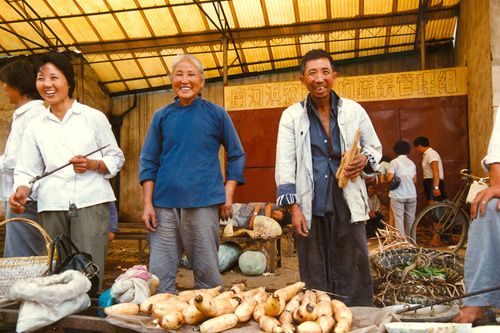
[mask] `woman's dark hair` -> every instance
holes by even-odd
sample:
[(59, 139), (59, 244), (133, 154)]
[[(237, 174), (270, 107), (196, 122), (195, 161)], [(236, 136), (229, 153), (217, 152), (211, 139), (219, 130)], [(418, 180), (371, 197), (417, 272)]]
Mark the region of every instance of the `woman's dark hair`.
[(418, 137), (414, 140), (413, 145), (416, 147), (420, 145), (423, 147), (429, 147), (429, 142), (428, 138), (421, 136), (423, 137)]
[(380, 162), (391, 162), (391, 158), (389, 156), (385, 155), (381, 158)]
[(311, 60), (321, 59), (324, 58), (328, 59), (331, 65), (332, 70), (335, 71), (335, 68), (333, 59), (329, 53), (324, 50), (320, 49), (315, 49), (306, 53), (306, 55), (302, 58), (300, 66), (300, 71), (302, 75), (304, 75), (306, 67), (306, 63)]
[(47, 63), (51, 63), (55, 66), (62, 72), (66, 79), (68, 83), (69, 87), (69, 91), (68, 95), (71, 99), (73, 93), (75, 89), (75, 78), (73, 66), (70, 60), (65, 55), (58, 53), (45, 53), (35, 59), (34, 70), (35, 75), (37, 75), (41, 67)]
[(369, 183), (364, 184), (366, 185), (366, 186), (367, 191), (370, 186), (374, 187), (373, 183), (367, 182)]
[(42, 99), (37, 90), (36, 85), (36, 76), (34, 73), (32, 64), (26, 60), (18, 60), (11, 62), (0, 69), (0, 80), (5, 83), (9, 86), (13, 88), (18, 89), (22, 96), (27, 96), (33, 99)]
[(393, 148), (394, 151), (396, 155), (407, 155), (410, 151), (410, 146), (408, 142), (401, 140), (403, 141), (398, 141)]

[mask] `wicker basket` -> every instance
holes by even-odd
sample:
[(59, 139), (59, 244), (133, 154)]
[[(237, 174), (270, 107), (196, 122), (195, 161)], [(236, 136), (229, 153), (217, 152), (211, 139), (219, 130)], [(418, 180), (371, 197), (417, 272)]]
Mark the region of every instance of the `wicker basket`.
[(381, 253), (371, 258), (372, 262), (379, 271), (384, 274), (392, 272), (399, 266), (404, 266), (409, 261), (413, 261), (416, 255), (421, 254), (429, 255), (432, 259), (431, 264), (435, 266), (444, 266), (453, 269), (462, 274), (464, 271), (464, 259), (459, 255), (453, 253), (440, 251), (431, 249), (419, 248), (406, 248), (402, 249), (390, 250)]
[[(375, 298), (374, 303), (378, 306), (386, 306), (395, 305), (400, 303), (415, 304), (420, 304), (448, 298), (459, 295), (464, 293), (463, 287), (464, 259), (457, 254), (430, 249), (418, 248), (404, 248), (386, 251), (374, 256), (370, 257), (374, 275), (374, 290)], [(419, 260), (426, 266), (431, 266), (445, 269), (446, 275), (442, 277), (433, 276), (423, 277), (411, 274), (406, 274), (401, 270), (396, 268), (406, 266), (407, 262), (415, 262)]]
[(47, 255), (43, 256), (20, 257), (0, 258), (0, 298), (9, 296), (11, 286), (18, 281), (28, 278), (44, 276), (49, 274), (49, 267), (50, 262), (52, 241), (49, 236), (41, 226), (31, 220), (23, 218), (14, 218), (0, 222), (0, 227), (12, 221), (22, 221), (38, 229), (44, 238), (46, 245), (46, 249)]

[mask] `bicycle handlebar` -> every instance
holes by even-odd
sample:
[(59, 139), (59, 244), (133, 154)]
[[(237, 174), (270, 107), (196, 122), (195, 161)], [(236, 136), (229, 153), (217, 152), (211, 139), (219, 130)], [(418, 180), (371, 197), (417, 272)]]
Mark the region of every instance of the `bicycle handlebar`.
[(488, 182), (489, 181), (489, 177), (485, 177), (483, 178), (475, 176), (469, 173), (472, 172), (468, 169), (463, 169), (458, 173), (461, 175), (465, 177), (470, 178), (470, 179), (484, 182)]

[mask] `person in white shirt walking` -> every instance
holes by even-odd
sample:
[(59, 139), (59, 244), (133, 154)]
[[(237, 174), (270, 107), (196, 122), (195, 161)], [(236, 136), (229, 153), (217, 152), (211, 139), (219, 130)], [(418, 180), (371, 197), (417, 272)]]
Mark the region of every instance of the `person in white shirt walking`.
[[(0, 156), (0, 169), (2, 176), (1, 200), (5, 202), (5, 219), (18, 218), (26, 218), (38, 223), (36, 193), (32, 194), (30, 200), (22, 214), (15, 214), (8, 205), (8, 199), (14, 192), (13, 184), (14, 180), (14, 170), (17, 162), (18, 152), (21, 146), (24, 131), (33, 118), (41, 114), (45, 109), (43, 102), (36, 88), (32, 63), (25, 60), (16, 60), (6, 65), (0, 69), (0, 79), (3, 83), (3, 88), (10, 103), (18, 106), (12, 115), (11, 129), (4, 150), (4, 154)], [(40, 256), (44, 253), (45, 241), (37, 229), (23, 222), (14, 222), (6, 223), (6, 236), (4, 246), (4, 257)]]
[[(442, 161), (440, 155), (434, 149), (430, 147), (428, 138), (424, 137), (419, 137), (414, 140), (413, 144), (418, 152), (423, 155), (422, 165), (423, 171), (423, 190), (426, 196), (428, 205), (432, 205), (437, 201), (442, 201), (448, 198), (445, 191), (444, 174)], [(439, 233), (434, 231), (433, 239), (430, 241), (429, 246), (437, 247), (442, 244)], [(437, 222), (433, 224), (434, 230), (438, 228)]]
[(393, 148), (394, 152), (399, 156), (390, 162), (387, 180), (390, 182), (395, 176), (399, 177), (401, 181), (399, 186), (395, 189), (391, 190), (389, 194), (392, 211), (394, 215), (395, 227), (405, 236), (410, 234), (412, 226), (415, 220), (415, 215), (417, 204), (417, 194), (415, 186), (417, 179), (416, 166), (407, 156), (410, 151), (410, 146), (408, 142), (404, 141), (398, 141)]
[[(46, 171), (51, 171), (69, 162), (73, 166), (64, 168), (36, 182), (38, 193), (38, 207), (40, 224), (52, 238), (62, 234), (69, 236), (80, 251), (91, 254), (94, 262), (99, 268), (99, 279), (101, 288), (109, 236), (109, 203), (116, 199), (108, 179), (115, 176), (124, 163), (124, 156), (117, 143), (108, 120), (102, 112), (82, 104), (71, 98), (75, 88), (74, 71), (70, 60), (60, 53), (46, 53), (37, 58), (35, 63), (36, 85), (40, 94), (49, 105), (42, 115), (31, 122), (25, 132), (14, 176), (14, 187), (16, 191), (9, 199), (10, 208), (17, 213), (22, 213), (31, 189), (30, 180)], [(81, 156), (105, 146), (105, 148), (86, 157)]]
[(425, 195), (429, 205), (433, 204), (436, 201), (442, 201), (448, 198), (445, 191), (444, 174), (442, 161), (439, 153), (429, 146), (429, 140), (425, 137), (419, 137), (414, 140), (413, 144), (418, 152), (423, 155), (422, 165), (424, 182), (423, 182)]

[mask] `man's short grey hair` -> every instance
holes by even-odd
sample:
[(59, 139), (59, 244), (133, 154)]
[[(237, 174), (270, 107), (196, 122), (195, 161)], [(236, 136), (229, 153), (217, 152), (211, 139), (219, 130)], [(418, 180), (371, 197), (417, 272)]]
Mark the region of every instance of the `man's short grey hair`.
[(172, 74), (174, 71), (176, 66), (182, 61), (190, 61), (196, 66), (200, 73), (203, 79), (205, 78), (204, 73), (203, 66), (200, 60), (194, 56), (190, 54), (179, 54), (174, 59), (172, 63)]

